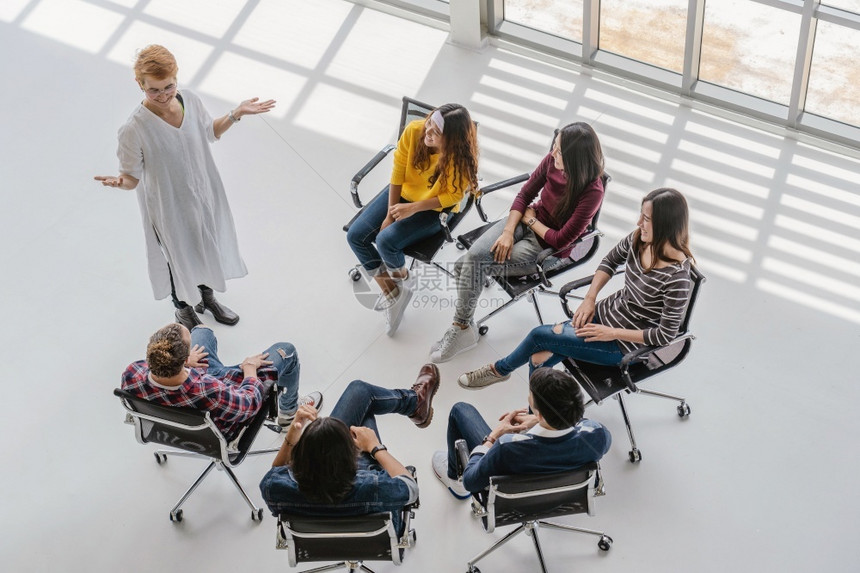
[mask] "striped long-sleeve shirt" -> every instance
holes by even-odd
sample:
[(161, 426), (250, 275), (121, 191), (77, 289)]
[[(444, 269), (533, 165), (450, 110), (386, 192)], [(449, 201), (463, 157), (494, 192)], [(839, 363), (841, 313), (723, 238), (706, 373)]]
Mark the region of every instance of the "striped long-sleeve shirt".
[[(601, 262), (598, 269), (612, 275), (620, 265), (626, 264), (624, 287), (596, 304), (596, 312), (600, 323), (615, 328), (642, 330), (646, 345), (664, 345), (677, 336), (691, 296), (690, 259), (664, 267), (645, 272), (638, 256), (632, 249), (633, 237), (632, 233), (616, 245)], [(624, 353), (630, 352), (642, 346), (642, 344), (617, 340)]]

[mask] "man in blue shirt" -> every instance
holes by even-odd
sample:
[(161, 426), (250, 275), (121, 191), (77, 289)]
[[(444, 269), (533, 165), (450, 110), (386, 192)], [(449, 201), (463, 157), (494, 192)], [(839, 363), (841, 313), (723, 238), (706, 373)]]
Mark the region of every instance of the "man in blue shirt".
[[(565, 372), (548, 368), (534, 370), (529, 382), (528, 409), (513, 410), (503, 415), (495, 429), (491, 428), (472, 405), (461, 402), (454, 405), (450, 413), (447, 433), (448, 451), (436, 451), (433, 457), (434, 473), (456, 498), (463, 499), (488, 487), (491, 476), (554, 472), (573, 469), (601, 458), (609, 449), (611, 442), (610, 432), (599, 423), (583, 418), (584, 410), (581, 391), (572, 376)], [(471, 453), (461, 481), (457, 479), (455, 441), (464, 438)]]
[(350, 383), (329, 417), (318, 417), (313, 406), (301, 405), (268, 474), (264, 476), (260, 486), (262, 495), (273, 515), (288, 513), (317, 516), (334, 515), (359, 515), (377, 512), (392, 512), (394, 526), (399, 535), (403, 533), (400, 512), (404, 506), (415, 502), (418, 497), (418, 486), (412, 474), (382, 445), (377, 429), (375, 416), (383, 414), (396, 413), (407, 416), (420, 428), (428, 427), (433, 417), (432, 399), (439, 387), (439, 370), (434, 364), (425, 364), (411, 389), (387, 389), (357, 380)]

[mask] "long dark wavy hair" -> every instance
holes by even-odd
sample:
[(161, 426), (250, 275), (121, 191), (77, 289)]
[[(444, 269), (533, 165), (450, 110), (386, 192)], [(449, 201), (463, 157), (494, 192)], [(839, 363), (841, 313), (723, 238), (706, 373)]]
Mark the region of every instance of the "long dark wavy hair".
[(642, 241), (640, 236), (641, 231), (638, 227), (634, 233), (633, 244), (634, 252), (641, 253), (645, 248), (650, 246), (652, 255), (650, 264), (646, 271), (652, 270), (659, 261), (672, 262), (672, 258), (665, 254), (666, 244), (684, 253), (688, 258), (694, 258), (689, 247), (689, 221), (688, 206), (685, 198), (678, 190), (671, 188), (659, 188), (649, 193), (642, 199), (642, 203), (651, 202), (652, 206), (651, 222), (652, 226), (652, 237), (650, 245)]
[(330, 417), (318, 418), (307, 425), (302, 435), (293, 449), (291, 460), (291, 470), (301, 493), (312, 501), (327, 504), (337, 503), (349, 493), (353, 486), (357, 471), (357, 451), (350, 430), (342, 420)]
[(567, 191), (563, 200), (559, 202), (553, 215), (559, 225), (563, 225), (573, 213), (579, 200), (588, 186), (599, 177), (603, 175), (604, 169), (604, 158), (599, 140), (593, 129), (589, 124), (582, 122), (576, 122), (564, 126), (556, 135), (560, 148), (564, 170), (567, 178)]
[[(464, 178), (474, 193), (478, 187), (477, 176), (478, 151), (476, 128), (467, 109), (461, 105), (449, 103), (437, 108), (444, 120), (444, 129), (442, 135), (442, 144), (439, 150), (440, 154), (434, 174), (430, 178), (430, 187), (440, 180), (442, 186), (448, 186), (447, 175), (448, 166), (453, 165), (454, 182), (450, 182), (452, 187), (457, 187), (457, 182)], [(428, 117), (420, 134), (417, 150), (413, 160), (413, 166), (416, 170), (423, 171), (429, 167), (431, 151), (424, 143), (425, 129), (431, 113)]]

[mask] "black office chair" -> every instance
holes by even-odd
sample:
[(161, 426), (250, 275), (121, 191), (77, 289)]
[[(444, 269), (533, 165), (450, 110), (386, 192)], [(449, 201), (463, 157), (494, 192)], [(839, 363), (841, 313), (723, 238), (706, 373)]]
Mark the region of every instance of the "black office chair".
[[(472, 509), (474, 516), (481, 518), (486, 533), (492, 533), (498, 526), (519, 525), (467, 563), (467, 573), (481, 573), (474, 564), (519, 534), (524, 532), (532, 538), (543, 573), (547, 570), (538, 536), (538, 528), (544, 527), (563, 531), (585, 533), (599, 537), (598, 546), (601, 551), (608, 551), (614, 540), (603, 532), (546, 521), (547, 518), (586, 513), (593, 516), (593, 498), (605, 493), (599, 465), (596, 461), (574, 470), (541, 474), (529, 474), (491, 477), (488, 490), (472, 496)], [(468, 462), (468, 453), (465, 439), (456, 441), (459, 476)]]
[(137, 397), (121, 389), (115, 389), (114, 394), (119, 397), (127, 413), (126, 422), (134, 425), (136, 438), (141, 445), (150, 442), (174, 448), (169, 450), (158, 450), (153, 453), (159, 465), (166, 463), (168, 455), (209, 459), (210, 463), (170, 511), (170, 520), (176, 522), (183, 521), (182, 505), (211, 471), (215, 467), (225, 472), (252, 510), (251, 517), (254, 521), (262, 520), (263, 510), (255, 506), (239, 482), (232, 468), (240, 464), (246, 456), (277, 452), (277, 449), (270, 449), (250, 451), (252, 444), (264, 421), (276, 406), (276, 392), (270, 392), (259, 412), (242, 430), (239, 436), (230, 445), (207, 412), (188, 407), (162, 406)]
[[(550, 248), (544, 249), (535, 260), (536, 272), (532, 274), (518, 277), (494, 276), (488, 277), (486, 287), (494, 280), (511, 299), (476, 322), (480, 335), (486, 335), (489, 327), (484, 323), (509, 307), (519, 300), (526, 297), (532, 302), (539, 324), (543, 323), (537, 295), (558, 295), (558, 291), (553, 291), (550, 279), (557, 277), (590, 260), (599, 247), (600, 239), (603, 235), (597, 227), (600, 212), (599, 208), (583, 235), (575, 241), (569, 256), (563, 258), (560, 264), (550, 269), (546, 269), (544, 264), (547, 258), (567, 249), (570, 245), (558, 250)], [(483, 221), (488, 221), (481, 204), (482, 199), (491, 192), (523, 182), (529, 178), (529, 174), (524, 174), (483, 188), (476, 201), (476, 208)], [(464, 249), (470, 248), (495, 222), (491, 222), (456, 238), (459, 246)], [(605, 191), (612, 177), (604, 172), (602, 178)]]
[[(361, 571), (373, 573), (371, 569), (364, 565), (364, 561), (389, 561), (401, 566), (405, 550), (413, 546), (417, 538), (415, 530), (411, 528), (411, 520), (420, 502), (416, 502), (403, 508), (400, 515), (404, 533), (398, 537), (391, 512), (383, 512), (354, 516), (306, 516), (284, 513), (278, 516), (276, 549), (288, 551), (288, 560), (291, 567), (306, 562), (340, 561), (333, 564), (307, 570), (302, 573), (316, 573), (345, 568), (351, 573)], [(415, 467), (408, 466), (409, 470), (415, 475)]]
[[(691, 265), (691, 289), (690, 300), (677, 336), (665, 346), (647, 346), (626, 354), (619, 366), (604, 366), (583, 362), (577, 362), (569, 358), (563, 360), (564, 366), (591, 398), (585, 405), (598, 404), (612, 396), (618, 401), (626, 427), (631, 447), (628, 458), (635, 463), (641, 461), (642, 455), (636, 444), (622, 394), (637, 393), (679, 401), (677, 408), (678, 416), (684, 419), (690, 415), (691, 409), (685, 398), (640, 388), (639, 384), (649, 378), (676, 366), (685, 359), (695, 338), (689, 329), (690, 318), (702, 284), (707, 280), (695, 266)], [(594, 275), (571, 282), (564, 286), (559, 294), (565, 314), (572, 319), (574, 310), (568, 305), (570, 298), (583, 299), (570, 293), (577, 289), (589, 286)]]
[[(475, 190), (467, 190), (459, 205), (459, 209), (456, 213), (453, 206), (442, 210), (439, 215), (441, 230), (435, 234), (415, 242), (404, 249), (404, 254), (412, 260), (412, 266), (417, 261), (434, 266), (449, 276), (453, 276), (450, 270), (432, 260), (446, 243), (453, 243), (452, 231), (467, 214), (475, 203)], [(351, 178), (350, 191), (355, 206), (360, 209), (364, 207), (359, 195), (358, 187), (363, 179), (392, 151), (396, 149), (396, 145), (389, 144), (383, 148), (363, 167)], [(404, 96), (398, 133), (398, 140), (408, 123), (416, 119), (424, 119), (435, 107)], [(349, 270), (349, 275), (354, 282), (361, 279), (361, 265), (357, 265)], [(346, 232), (360, 215), (361, 209), (342, 229)], [(374, 198), (384, 193), (389, 193), (387, 184)]]

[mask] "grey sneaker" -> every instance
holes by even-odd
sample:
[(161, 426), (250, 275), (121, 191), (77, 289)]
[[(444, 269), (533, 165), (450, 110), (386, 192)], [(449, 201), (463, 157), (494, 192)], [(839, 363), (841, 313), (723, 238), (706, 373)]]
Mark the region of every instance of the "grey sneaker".
[(458, 379), (458, 383), (462, 388), (473, 389), (481, 388), (510, 379), (510, 374), (502, 376), (496, 373), (492, 364), (488, 364), (476, 370), (461, 375)]
[(301, 396), (298, 400), (296, 409), (289, 412), (287, 412), (279, 408), (279, 412), (277, 422), (279, 426), (289, 426), (294, 419), (298, 408), (303, 405), (310, 405), (316, 408), (318, 412), (321, 410), (323, 402), (323, 396), (319, 391), (314, 391), (305, 396)]
[(448, 463), (448, 457), (446, 452), (441, 450), (434, 452), (432, 459), (432, 465), (434, 473), (440, 481), (451, 493), (454, 497), (460, 500), (464, 500), (471, 497), (471, 493), (465, 489), (461, 481), (449, 478), (447, 473)]
[(463, 329), (458, 326), (453, 325), (446, 331), (441, 340), (436, 343), (431, 349), (430, 358), (432, 362), (437, 363), (447, 362), (459, 354), (475, 348), (478, 344), (480, 336), (474, 323), (470, 322), (469, 326)]
[(407, 306), (412, 297), (413, 293), (412, 289), (406, 280), (400, 284), (398, 295), (392, 304), (383, 310), (387, 326), (387, 335), (393, 337), (402, 319)]

